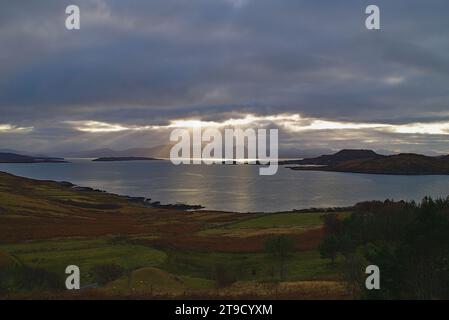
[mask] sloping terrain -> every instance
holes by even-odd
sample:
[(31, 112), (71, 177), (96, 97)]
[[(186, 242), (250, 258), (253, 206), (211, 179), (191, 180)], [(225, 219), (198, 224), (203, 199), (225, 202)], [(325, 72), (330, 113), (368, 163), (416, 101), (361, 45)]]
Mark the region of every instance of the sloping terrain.
[(293, 170), (313, 170), (324, 171), (347, 172), (355, 173), (378, 174), (405, 175), (445, 175), (449, 174), (449, 161), (447, 157), (434, 157), (416, 154), (397, 154), (399, 155), (383, 156), (369, 158), (344, 160), (328, 159), (329, 163), (326, 164), (326, 161), (316, 161), (322, 165), (314, 167), (304, 166), (292, 167)]
[(46, 162), (53, 163), (60, 163), (67, 162), (62, 158), (39, 157), (37, 157), (12, 153), (10, 153), (0, 152), (0, 163), (42, 163)]
[(118, 234), (127, 235), (149, 234), (156, 237), (173, 235), (182, 232), (191, 232), (207, 227), (234, 221), (246, 217), (240, 214), (212, 212), (188, 212), (169, 209), (149, 208), (140, 203), (130, 201), (125, 197), (109, 194), (104, 192), (86, 189), (82, 191), (69, 184), (23, 178), (0, 172), (0, 242), (14, 242), (27, 240), (48, 239), (60, 237), (85, 236), (98, 236)]
[[(116, 298), (120, 297), (141, 298), (188, 296), (193, 298), (234, 297), (266, 298), (275, 295), (287, 298), (348, 298), (341, 281), (340, 271), (341, 265), (329, 265), (328, 261), (321, 259), (317, 248), (323, 237), (322, 213), (291, 212), (267, 214), (247, 214), (200, 211), (193, 212), (170, 209), (146, 207), (144, 202), (87, 188), (81, 188), (66, 182), (42, 181), (23, 178), (0, 172), (0, 296), (32, 298)], [(280, 279), (277, 270), (279, 262), (264, 250), (267, 238), (277, 235), (289, 236), (295, 243), (285, 265), (285, 279)], [(78, 265), (81, 270), (81, 284), (88, 289), (70, 293), (64, 290), (65, 267), (72, 264)], [(98, 277), (98, 269), (106, 271), (107, 284), (102, 284)]]

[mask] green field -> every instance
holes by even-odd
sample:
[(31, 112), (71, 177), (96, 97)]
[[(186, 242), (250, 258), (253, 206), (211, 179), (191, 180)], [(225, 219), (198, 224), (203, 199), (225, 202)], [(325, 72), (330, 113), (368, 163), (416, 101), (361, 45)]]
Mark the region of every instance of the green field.
[[(59, 275), (63, 277), (66, 266), (73, 264), (79, 266), (81, 271), (82, 286), (95, 282), (89, 271), (96, 265), (113, 264), (119, 265), (131, 272), (131, 277), (126, 276), (111, 283), (107, 288), (120, 291), (134, 289), (152, 288), (156, 291), (165, 288), (166, 292), (177, 293), (186, 290), (193, 290), (211, 288), (215, 287), (216, 271), (219, 266), (223, 267), (231, 273), (235, 281), (249, 281), (268, 282), (280, 280), (277, 270), (278, 264), (266, 253), (235, 254), (221, 253), (206, 253), (171, 251), (167, 254), (161, 251), (144, 246), (123, 243), (117, 244), (111, 244), (111, 238), (95, 239), (73, 239), (32, 242), (12, 245), (1, 245), (2, 259), (11, 261), (11, 256), (17, 264), (44, 269)], [(321, 259), (317, 251), (294, 252), (286, 260), (284, 280), (288, 281), (337, 279), (339, 266), (330, 266), (326, 260)]]
[[(118, 196), (96, 191), (74, 191), (71, 187), (48, 181), (38, 181), (17, 177), (0, 172), (0, 296), (14, 297), (24, 295), (31, 298), (45, 296), (40, 293), (69, 296), (78, 294), (64, 289), (66, 267), (73, 264), (81, 268), (81, 287), (96, 284), (77, 293), (82, 297), (86, 291), (99, 297), (152, 296), (199, 294), (207, 297), (221, 293), (234, 297), (244, 291), (250, 296), (265, 292), (267, 297), (272, 297), (272, 291), (263, 289), (264, 285), (285, 287), (285, 293), (298, 297), (308, 298), (314, 291), (317, 297), (340, 296), (345, 293), (341, 285), (341, 260), (332, 266), (327, 259), (321, 259), (318, 249), (324, 213), (287, 212), (266, 214), (246, 214), (215, 212), (186, 212), (177, 210), (154, 208)], [(278, 258), (265, 251), (265, 243), (268, 238), (276, 235), (288, 236), (294, 243), (280, 264)]]
[(296, 226), (310, 227), (311, 226), (317, 226), (322, 224), (322, 214), (318, 213), (277, 213), (273, 214), (270, 214), (256, 218), (243, 221), (232, 224), (226, 227), (231, 229), (254, 228), (278, 228)]
[[(222, 266), (234, 274), (237, 280), (242, 281), (268, 281), (277, 280), (278, 276), (275, 271), (273, 276), (273, 269), (277, 270), (278, 264), (270, 255), (263, 253), (238, 254), (226, 253), (174, 252), (169, 255), (169, 257), (161, 267), (171, 273), (181, 275), (195, 277), (201, 277), (209, 279), (215, 279), (217, 266)], [(320, 254), (317, 251), (294, 252), (286, 260), (286, 280), (293, 281), (302, 280), (323, 279), (334, 278), (338, 277), (339, 265), (334, 266), (330, 266), (329, 262), (320, 258)]]
[[(219, 267), (227, 269), (237, 281), (246, 281), (269, 282), (279, 280), (278, 264), (271, 256), (264, 252), (252, 253), (231, 253), (182, 251), (170, 250), (166, 252), (142, 245), (132, 244), (132, 239), (153, 239), (149, 236), (128, 237), (117, 242), (117, 237), (104, 237), (96, 239), (86, 238), (67, 238), (44, 241), (33, 241), (16, 244), (0, 245), (0, 252), (3, 252), (3, 261), (9, 255), (20, 265), (44, 269), (63, 277), (65, 269), (68, 265), (76, 265), (80, 267), (83, 285), (89, 284), (95, 281), (90, 271), (95, 265), (114, 264), (119, 265), (131, 273), (111, 283), (107, 288), (120, 292), (132, 289), (141, 290), (148, 287), (158, 291), (164, 287), (169, 292), (213, 288)], [(266, 215), (227, 225), (220, 228), (205, 229), (202, 233), (215, 233), (231, 230), (243, 232), (250, 229), (260, 230), (292, 227), (306, 229), (320, 226), (322, 222), (322, 213), (280, 213)], [(293, 252), (285, 261), (285, 281), (337, 279), (339, 272), (339, 266), (330, 266), (328, 261), (321, 259), (318, 251), (308, 251), (304, 252)]]
[(137, 269), (129, 276), (125, 276), (117, 280), (110, 283), (106, 288), (109, 292), (119, 293), (126, 292), (130, 290), (144, 291), (148, 292), (151, 291), (154, 293), (161, 292), (165, 293), (178, 294), (188, 290), (195, 290), (210, 289), (215, 287), (215, 281), (207, 279), (187, 276), (178, 276), (157, 268), (149, 267)]
[(82, 282), (87, 284), (93, 281), (90, 271), (95, 265), (110, 264), (116, 264), (128, 270), (132, 270), (140, 267), (149, 266), (155, 266), (160, 264), (166, 259), (166, 254), (161, 251), (143, 246), (123, 243), (115, 244), (110, 240), (113, 238), (91, 239), (78, 239), (63, 239), (57, 240), (32, 242), (10, 245), (0, 245), (0, 250), (15, 258), (18, 263), (29, 267), (33, 267), (45, 269), (59, 275), (64, 275), (65, 269), (68, 265), (75, 265), (80, 266)]
[[(326, 213), (309, 213), (287, 212), (285, 213), (274, 213), (266, 214), (252, 218), (218, 227), (204, 230), (199, 233), (201, 235), (212, 235), (235, 236), (235, 237), (244, 236), (270, 234), (276, 234), (280, 233), (287, 234), (297, 234), (311, 229), (320, 227), (323, 223), (323, 216)], [(348, 213), (338, 213), (339, 215), (344, 216), (348, 215)]]

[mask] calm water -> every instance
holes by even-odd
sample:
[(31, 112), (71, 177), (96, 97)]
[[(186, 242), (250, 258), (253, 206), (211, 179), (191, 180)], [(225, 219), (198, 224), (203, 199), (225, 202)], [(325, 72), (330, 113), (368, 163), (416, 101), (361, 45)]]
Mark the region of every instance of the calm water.
[(165, 203), (174, 203), (201, 204), (209, 209), (248, 212), (262, 211), (266, 212), (316, 207), (348, 206), (364, 200), (383, 200), (387, 198), (398, 200), (420, 200), (426, 195), (440, 197), (449, 195), (449, 176), (395, 176), (303, 171), (295, 171), (281, 167), (275, 176), (259, 176), (258, 166), (186, 165), (177, 167), (166, 161), (108, 162), (95, 162), (85, 159), (69, 159), (73, 163), (57, 164), (0, 164), (0, 170), (21, 176), (61, 181), (69, 181), (82, 186), (87, 186), (125, 195), (146, 197)]

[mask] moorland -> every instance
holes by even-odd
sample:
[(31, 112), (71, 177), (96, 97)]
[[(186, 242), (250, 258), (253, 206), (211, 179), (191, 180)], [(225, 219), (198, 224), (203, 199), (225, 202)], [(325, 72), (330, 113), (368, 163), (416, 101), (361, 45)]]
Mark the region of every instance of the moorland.
[[(425, 198), (420, 203), (388, 200), (363, 202), (344, 209), (332, 208), (270, 213), (239, 213), (202, 210), (181, 210), (175, 207), (154, 207), (144, 199), (122, 196), (88, 188), (81, 188), (68, 182), (38, 181), (0, 172), (0, 299), (115, 299), (119, 298), (140, 299), (240, 299), (449, 299), (449, 200)], [(77, 265), (81, 271), (81, 290), (69, 291), (65, 289), (65, 270), (68, 265)], [(379, 266), (381, 273), (381, 290), (369, 291), (365, 289), (366, 267), (373, 264)]]

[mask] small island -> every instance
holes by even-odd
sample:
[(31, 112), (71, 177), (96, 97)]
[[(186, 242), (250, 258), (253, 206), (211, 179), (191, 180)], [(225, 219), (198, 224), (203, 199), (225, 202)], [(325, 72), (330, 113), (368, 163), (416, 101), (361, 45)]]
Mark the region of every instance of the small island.
[(160, 160), (160, 159), (148, 157), (102, 157), (98, 158), (91, 161), (98, 162), (109, 162), (128, 161), (149, 161)]

